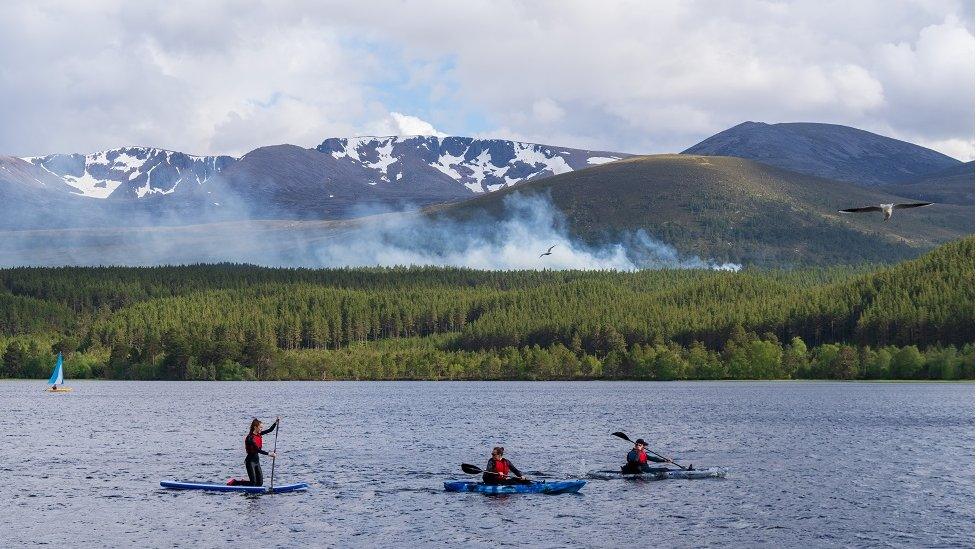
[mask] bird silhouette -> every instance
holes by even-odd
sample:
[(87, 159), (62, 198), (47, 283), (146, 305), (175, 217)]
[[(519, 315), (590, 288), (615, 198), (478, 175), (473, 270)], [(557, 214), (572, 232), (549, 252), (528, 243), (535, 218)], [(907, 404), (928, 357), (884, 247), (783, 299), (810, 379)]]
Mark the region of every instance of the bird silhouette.
[(931, 202), (922, 202), (918, 203), (895, 203), (881, 204), (878, 206), (871, 206), (843, 209), (837, 211), (843, 213), (881, 212), (883, 212), (884, 216), (883, 221), (888, 221), (891, 217), (894, 209), (902, 209), (922, 207), (935, 204)]
[(540, 258), (544, 256), (551, 255), (552, 253), (553, 248), (557, 247), (555, 246), (557, 245), (553, 245), (549, 247), (549, 249), (544, 253), (540, 254)]

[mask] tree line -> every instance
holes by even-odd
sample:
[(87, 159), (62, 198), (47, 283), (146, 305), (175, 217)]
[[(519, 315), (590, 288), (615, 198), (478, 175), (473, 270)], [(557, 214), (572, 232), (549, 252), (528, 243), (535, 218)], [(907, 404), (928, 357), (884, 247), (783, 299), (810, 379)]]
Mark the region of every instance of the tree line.
[(973, 327), (973, 237), (943, 246), (918, 259), (895, 265), (731, 272), (698, 270), (612, 271), (480, 271), (448, 268), (270, 269), (244, 265), (207, 265), (142, 268), (25, 268), (0, 270), (0, 375), (7, 377), (45, 377), (50, 370), (52, 352), (65, 352), (68, 376), (125, 379), (770, 379), (803, 378), (856, 379), (971, 379)]

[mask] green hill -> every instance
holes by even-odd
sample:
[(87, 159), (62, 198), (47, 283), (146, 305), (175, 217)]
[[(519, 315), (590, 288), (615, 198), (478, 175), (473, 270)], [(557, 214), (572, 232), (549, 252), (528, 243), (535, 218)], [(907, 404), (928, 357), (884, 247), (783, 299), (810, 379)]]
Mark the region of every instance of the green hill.
[(847, 183), (808, 176), (739, 158), (684, 155), (641, 156), (531, 182), (460, 203), (428, 209), (430, 215), (463, 219), (504, 215), (505, 199), (514, 194), (547, 196), (566, 217), (571, 232), (591, 243), (609, 242), (625, 233), (642, 229), (654, 237), (677, 248), (679, 252), (716, 260), (758, 265), (859, 263), (864, 262), (889, 262), (914, 257), (939, 244), (973, 232), (972, 207), (943, 205), (897, 214), (888, 222), (882, 222), (880, 214), (843, 215), (836, 212), (841, 208), (898, 201), (898, 196)]
[(974, 199), (974, 180), (976, 180), (976, 170), (974, 170), (974, 162), (970, 161), (939, 172), (918, 177), (905, 181), (884, 185), (878, 188), (887, 192), (919, 200), (968, 206), (972, 206)]

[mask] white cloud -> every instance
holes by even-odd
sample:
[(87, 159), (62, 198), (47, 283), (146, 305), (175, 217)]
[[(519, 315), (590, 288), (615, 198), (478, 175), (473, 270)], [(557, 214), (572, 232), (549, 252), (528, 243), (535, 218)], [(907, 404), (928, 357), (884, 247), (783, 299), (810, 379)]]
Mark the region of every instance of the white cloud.
[(390, 115), (395, 124), (396, 130), (396, 135), (419, 135), (444, 137), (448, 135), (438, 131), (429, 123), (417, 117), (396, 112), (391, 112)]
[(418, 117), (397, 112), (390, 112), (385, 115), (362, 125), (364, 129), (348, 135), (397, 136), (408, 136), (419, 135), (445, 137), (449, 135), (439, 131), (430, 123)]
[(379, 17), (374, 5), (292, 0), (277, 2), (135, 3), (119, 1), (38, 3), (14, 0), (3, 4), (0, 23), (0, 152), (10, 154), (87, 151), (130, 143), (150, 144), (199, 153), (240, 153), (260, 145), (287, 142), (309, 146), (326, 137), (374, 133), (517, 135), (535, 142), (631, 152), (677, 151), (741, 121), (818, 121), (846, 124), (923, 141), (958, 157), (959, 143), (973, 143), (974, 49), (971, 2), (948, 0), (925, 2), (876, 0), (764, 1), (656, 3), (499, 0), (489, 3), (430, 0), (420, 9), (413, 3), (386, 3)]
[(565, 115), (565, 110), (560, 107), (555, 101), (547, 98), (543, 98), (535, 101), (532, 105), (532, 109), (533, 117), (538, 121), (542, 123), (552, 123), (561, 120)]
[(976, 140), (956, 139), (951, 139), (935, 141), (931, 141), (925, 138), (921, 138), (912, 136), (900, 136), (900, 138), (937, 151), (955, 158), (965, 161), (972, 161), (976, 156)]

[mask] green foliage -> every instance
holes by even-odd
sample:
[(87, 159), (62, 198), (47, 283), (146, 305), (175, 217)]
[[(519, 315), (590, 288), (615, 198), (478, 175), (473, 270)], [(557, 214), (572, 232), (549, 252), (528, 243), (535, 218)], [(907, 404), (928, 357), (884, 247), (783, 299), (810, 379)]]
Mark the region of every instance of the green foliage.
[(912, 345), (901, 349), (892, 357), (891, 372), (893, 377), (899, 379), (915, 379), (921, 372), (925, 362), (924, 358), (916, 346)]
[(973, 289), (973, 238), (945, 245), (920, 259), (885, 268), (841, 268), (729, 272), (698, 270), (665, 270), (630, 272), (538, 271), (495, 272), (431, 268), (302, 270), (230, 265), (145, 268), (0, 269), (0, 297), (15, 305), (0, 317), (0, 377), (47, 377), (56, 352), (64, 352), (68, 378), (243, 380), (260, 379), (776, 379), (789, 378), (872, 379), (972, 379)]

